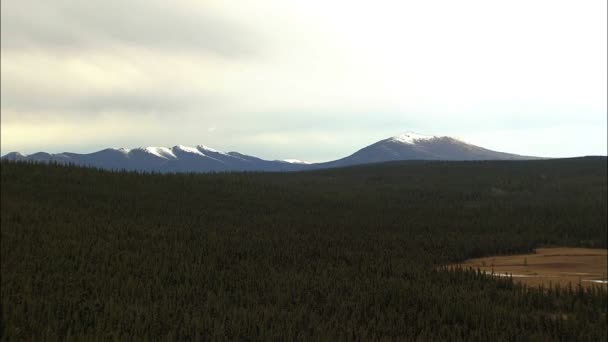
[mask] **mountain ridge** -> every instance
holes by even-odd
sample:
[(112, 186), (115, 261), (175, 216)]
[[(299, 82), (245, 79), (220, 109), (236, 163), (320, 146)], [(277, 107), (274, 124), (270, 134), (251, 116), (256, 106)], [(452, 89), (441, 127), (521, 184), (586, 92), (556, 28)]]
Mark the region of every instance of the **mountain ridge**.
[(211, 172), (234, 171), (297, 171), (337, 167), (402, 160), (461, 160), (522, 160), (539, 158), (489, 150), (448, 136), (425, 135), (411, 132), (407, 132), (402, 134), (378, 141), (361, 149), (346, 157), (332, 161), (317, 163), (309, 163), (298, 159), (268, 160), (236, 152), (223, 152), (204, 145), (193, 147), (178, 145), (171, 147), (139, 147), (130, 149), (122, 148), (109, 148), (86, 154), (66, 152), (53, 154), (42, 152), (26, 155), (19, 152), (11, 152), (2, 157), (3, 160), (68, 163), (83, 166), (96, 167), (104, 169), (167, 172)]

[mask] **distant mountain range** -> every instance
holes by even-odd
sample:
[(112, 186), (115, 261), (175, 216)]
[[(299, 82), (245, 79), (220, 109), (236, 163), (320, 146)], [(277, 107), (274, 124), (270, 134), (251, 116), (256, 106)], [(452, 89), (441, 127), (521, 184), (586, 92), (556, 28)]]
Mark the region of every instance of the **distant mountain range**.
[(514, 160), (537, 159), (532, 157), (493, 151), (446, 136), (432, 136), (413, 133), (405, 133), (375, 143), (361, 149), (349, 156), (338, 160), (321, 163), (309, 163), (295, 159), (279, 160), (265, 160), (236, 152), (222, 152), (203, 145), (192, 147), (178, 145), (171, 148), (163, 147), (142, 147), (133, 149), (111, 148), (88, 154), (80, 154), (67, 152), (54, 154), (40, 152), (29, 155), (13, 152), (1, 157), (5, 160), (41, 162), (54, 162), (116, 170), (154, 171), (161, 172), (210, 172), (233, 171), (293, 171), (340, 167), (363, 164), (403, 160), (442, 160), (451, 161), (478, 160)]

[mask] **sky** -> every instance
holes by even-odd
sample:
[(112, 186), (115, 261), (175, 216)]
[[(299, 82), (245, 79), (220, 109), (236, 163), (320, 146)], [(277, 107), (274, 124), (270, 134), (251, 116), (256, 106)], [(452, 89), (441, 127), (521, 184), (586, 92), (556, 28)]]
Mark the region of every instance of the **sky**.
[(325, 161), (340, 158), (376, 141), (408, 131), (459, 138), (467, 142), (495, 150), (528, 155), (559, 157), (607, 154), (607, 4), (605, 0), (420, 1), (261, 0), (255, 1), (117, 0), (1, 0), (1, 152), (89, 152), (109, 147), (170, 146), (203, 144), (225, 151), (236, 151), (269, 159), (296, 158), (309, 161)]

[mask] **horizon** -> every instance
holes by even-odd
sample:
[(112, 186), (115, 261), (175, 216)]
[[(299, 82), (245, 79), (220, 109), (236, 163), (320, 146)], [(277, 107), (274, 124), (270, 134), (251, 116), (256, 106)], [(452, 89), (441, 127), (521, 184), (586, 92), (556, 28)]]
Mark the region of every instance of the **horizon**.
[[(187, 147), (191, 148), (201, 146), (228, 153), (232, 152), (236, 152), (261, 158), (265, 160), (298, 161), (308, 163), (320, 163), (332, 161), (341, 158), (345, 157), (355, 152), (372, 144), (401, 135), (398, 134), (370, 142), (342, 155), (338, 156), (333, 159), (314, 160), (302, 159), (297, 156), (287, 157), (269, 157), (236, 149), (223, 149), (201, 143), (193, 145), (176, 144), (172, 144), (164, 146), (156, 145), (126, 146), (106, 146), (91, 150), (84, 149), (74, 150), (33, 150), (29, 152), (19, 151), (1, 151), (0, 156), (5, 156), (12, 153), (18, 153), (24, 156), (28, 156), (33, 154), (40, 153), (58, 154), (65, 153), (88, 154), (98, 152), (106, 149), (123, 150), (129, 151), (137, 149), (154, 148), (164, 148)], [(563, 155), (554, 156), (538, 155), (534, 155), (509, 151), (496, 150), (488, 147), (472, 143), (470, 141), (455, 137), (449, 136), (443, 136), (437, 135), (437, 137), (448, 137), (456, 139), (466, 143), (491, 150), (497, 152), (502, 152), (525, 156), (554, 159), (566, 158), (589, 157), (608, 157), (608, 153), (600, 154)], [(409, 131), (402, 134), (409, 133), (418, 133)]]
[[(158, 155), (157, 149), (175, 150), (174, 149), (202, 151), (203, 152), (207, 151), (223, 153), (241, 153), (255, 157), (260, 157), (253, 154), (245, 153), (235, 150), (218, 150), (210, 146), (204, 144), (200, 144), (189, 146), (179, 144), (171, 146), (141, 146), (126, 148), (128, 147), (108, 147), (98, 150), (86, 152), (75, 152), (69, 151), (57, 152), (39, 151), (31, 153), (23, 153), (19, 151), (13, 151), (1, 155), (3, 158), (11, 154), (15, 153), (24, 157), (39, 153), (48, 153), (52, 155), (58, 155), (64, 153), (74, 153), (84, 155), (109, 150), (121, 151), (128, 153), (134, 150), (146, 150), (153, 154)], [(281, 158), (269, 159), (262, 157), (262, 159), (270, 161), (284, 161), (290, 163), (313, 164), (331, 162), (347, 157), (371, 145), (388, 140), (396, 140), (403, 143), (416, 144), (416, 140), (426, 140), (430, 138), (451, 138), (467, 144), (471, 143), (450, 136), (426, 135), (415, 132), (408, 131), (400, 134), (376, 141), (353, 151), (345, 155), (332, 160), (316, 160), (314, 161), (295, 158)], [(536, 156), (520, 154), (514, 154), (524, 157), (528, 157), (544, 159), (576, 158), (589, 157), (608, 157), (608, 155), (595, 155), (591, 154), (575, 156), (561, 157), (556, 157)], [(504, 151), (499, 151), (489, 150), (495, 152), (506, 152)], [(409, 136), (414, 134), (414, 138)]]
[(307, 2), (270, 0), (239, 3), (182, 1), (169, 3), (158, 0), (111, 1), (83, 3), (76, 1), (7, 0), (1, 2), (1, 156), (10, 152), (89, 153), (111, 147), (186, 146), (207, 145), (222, 151), (235, 151), (269, 160), (297, 159), (314, 162), (336, 160), (370, 144), (408, 131), (455, 138), (493, 151), (552, 158), (607, 154), (608, 76), (607, 72), (607, 2), (545, 1), (515, 1), (505, 5), (470, 0), (456, 4), (445, 1), (416, 2), (366, 1)]

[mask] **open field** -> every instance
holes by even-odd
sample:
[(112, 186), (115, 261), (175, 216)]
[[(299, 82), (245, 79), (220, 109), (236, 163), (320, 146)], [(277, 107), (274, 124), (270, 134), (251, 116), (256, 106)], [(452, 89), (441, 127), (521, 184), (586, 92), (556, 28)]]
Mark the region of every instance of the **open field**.
[(533, 286), (541, 285), (548, 286), (559, 284), (563, 286), (575, 286), (579, 285), (587, 287), (592, 286), (606, 286), (608, 270), (608, 250), (604, 249), (572, 248), (562, 247), (558, 248), (537, 248), (533, 254), (524, 254), (486, 257), (467, 260), (457, 265), (466, 268), (473, 268), (498, 276), (512, 276), (514, 281)]
[(529, 254), (541, 245), (607, 249), (607, 168), (606, 157), (565, 160), (462, 162), (403, 162), (299, 173), (175, 174), (139, 174), (59, 166), (1, 162), (0, 289), (1, 298), (0, 341), (144, 340), (161, 341), (238, 340), (261, 341), (331, 340), (514, 341), (526, 337), (532, 340), (575, 340), (604, 341), (608, 336), (607, 317), (608, 291), (605, 286), (543, 290), (524, 286), (505, 277), (489, 277), (476, 271), (440, 270), (441, 266), (487, 256)]

